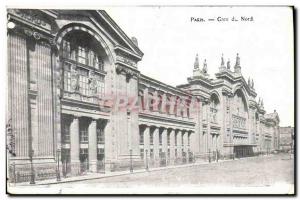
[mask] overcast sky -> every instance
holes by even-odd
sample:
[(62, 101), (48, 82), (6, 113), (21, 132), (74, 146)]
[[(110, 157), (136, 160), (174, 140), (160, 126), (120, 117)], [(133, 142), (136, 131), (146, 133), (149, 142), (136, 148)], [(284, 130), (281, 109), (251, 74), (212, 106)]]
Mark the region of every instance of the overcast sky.
[[(267, 113), (272, 112), (276, 109), (279, 114), (281, 126), (294, 126), (294, 70), (292, 9), (282, 7), (255, 7), (251, 8), (247, 7), (158, 7), (110, 7), (105, 9), (108, 13), (129, 37), (135, 36), (138, 40), (139, 48), (143, 51), (144, 56), (138, 67), (143, 74), (174, 86), (185, 83), (192, 74), (194, 60), (197, 52), (202, 67), (203, 60), (207, 58), (208, 72), (212, 78), (219, 68), (222, 52), (226, 61), (230, 58), (232, 67), (234, 65), (236, 53), (240, 53), (242, 73), (246, 80), (250, 77), (254, 79), (254, 86), (258, 96), (263, 98)], [(233, 16), (238, 20), (242, 16), (253, 17), (253, 22), (231, 22)], [(208, 22), (207, 18), (228, 18), (228, 22)], [(205, 22), (191, 22), (191, 17), (198, 18), (204, 18)]]

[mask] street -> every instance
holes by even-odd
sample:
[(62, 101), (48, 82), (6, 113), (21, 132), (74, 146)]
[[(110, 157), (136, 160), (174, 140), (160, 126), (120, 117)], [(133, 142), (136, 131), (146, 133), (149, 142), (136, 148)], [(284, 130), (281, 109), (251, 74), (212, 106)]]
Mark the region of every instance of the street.
[(153, 192), (158, 193), (250, 193), (261, 190), (262, 193), (276, 192), (281, 193), (293, 192), (294, 170), (294, 160), (290, 158), (289, 154), (274, 155), (259, 157), (245, 158), (237, 160), (191, 166), (187, 167), (169, 169), (132, 174), (98, 179), (75, 182), (48, 185), (26, 186), (17, 186), (19, 192), (35, 191), (37, 193), (73, 193), (149, 193)]

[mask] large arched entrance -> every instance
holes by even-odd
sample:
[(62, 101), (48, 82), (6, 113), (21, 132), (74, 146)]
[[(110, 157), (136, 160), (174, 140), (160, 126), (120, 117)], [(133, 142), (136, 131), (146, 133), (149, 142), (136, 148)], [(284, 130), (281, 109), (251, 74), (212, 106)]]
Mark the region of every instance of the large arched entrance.
[(99, 172), (104, 171), (105, 153), (105, 128), (108, 121), (103, 117), (99, 105), (99, 101), (105, 96), (105, 82), (110, 61), (107, 51), (100, 41), (99, 37), (85, 28), (77, 26), (67, 28), (61, 32), (57, 40), (59, 51), (59, 61), (61, 72), (61, 105), (62, 109), (61, 114), (61, 122), (62, 126), (61, 137), (62, 150), (61, 159), (65, 168), (66, 173), (81, 174), (88, 171), (95, 172)]

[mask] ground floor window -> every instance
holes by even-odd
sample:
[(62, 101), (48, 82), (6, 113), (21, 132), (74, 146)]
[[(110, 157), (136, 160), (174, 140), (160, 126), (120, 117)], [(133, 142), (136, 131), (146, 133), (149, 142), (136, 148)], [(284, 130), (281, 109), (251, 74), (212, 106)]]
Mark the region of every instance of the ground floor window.
[(154, 156), (153, 149), (150, 149), (150, 157), (152, 160)]
[(144, 159), (144, 149), (140, 149), (140, 155), (141, 159)]
[(97, 151), (97, 160), (99, 161), (103, 161), (105, 157), (105, 153), (104, 148), (98, 148)]
[(89, 165), (88, 164), (89, 160), (88, 162), (88, 149), (86, 148), (80, 148), (80, 161), (81, 165), (80, 163), (81, 172), (83, 172), (87, 170), (88, 170)]

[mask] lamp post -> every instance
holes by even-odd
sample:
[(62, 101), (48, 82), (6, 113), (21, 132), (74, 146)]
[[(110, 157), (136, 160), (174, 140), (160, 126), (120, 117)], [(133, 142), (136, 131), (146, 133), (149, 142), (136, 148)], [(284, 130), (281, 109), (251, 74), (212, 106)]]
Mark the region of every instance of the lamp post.
[(149, 171), (148, 160), (148, 150), (146, 148), (145, 152), (146, 156), (145, 154), (146, 158), (146, 170)]
[(132, 173), (133, 172), (133, 168), (132, 157), (132, 149), (130, 149), (130, 172)]
[(59, 149), (57, 149), (57, 181), (61, 181), (60, 172), (60, 164), (59, 166), (60, 160), (60, 154), (61, 150)]
[(29, 155), (30, 157), (31, 171), (31, 175), (30, 184), (35, 184), (35, 174), (33, 164), (33, 160), (34, 150), (31, 150)]

